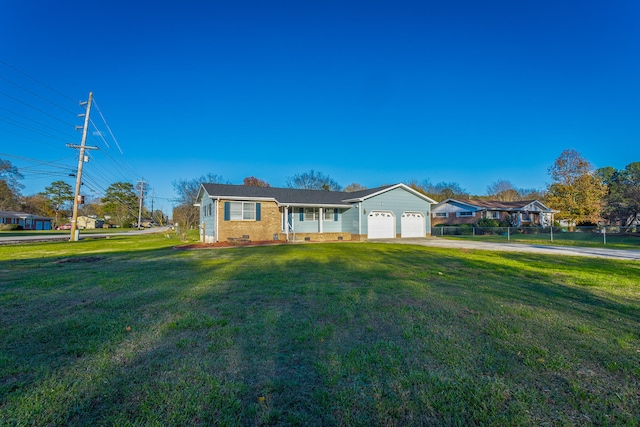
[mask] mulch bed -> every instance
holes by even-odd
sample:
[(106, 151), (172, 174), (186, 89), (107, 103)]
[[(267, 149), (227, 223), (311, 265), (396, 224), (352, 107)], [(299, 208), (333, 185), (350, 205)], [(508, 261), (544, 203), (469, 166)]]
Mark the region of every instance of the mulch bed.
[(241, 247), (262, 246), (290, 244), (285, 241), (272, 241), (241, 241), (228, 242), (228, 241), (204, 244), (204, 243), (191, 244), (176, 246), (172, 248), (175, 250), (188, 250), (211, 249), (218, 248)]

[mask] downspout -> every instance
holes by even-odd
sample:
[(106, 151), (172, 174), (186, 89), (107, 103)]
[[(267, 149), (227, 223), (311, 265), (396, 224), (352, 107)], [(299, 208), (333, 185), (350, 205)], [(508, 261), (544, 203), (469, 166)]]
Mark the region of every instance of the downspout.
[(359, 239), (362, 233), (361, 221), (362, 211), (362, 203), (360, 200), (358, 203), (358, 231)]
[(218, 197), (215, 201), (215, 238), (215, 242), (219, 242), (219, 204), (220, 198)]

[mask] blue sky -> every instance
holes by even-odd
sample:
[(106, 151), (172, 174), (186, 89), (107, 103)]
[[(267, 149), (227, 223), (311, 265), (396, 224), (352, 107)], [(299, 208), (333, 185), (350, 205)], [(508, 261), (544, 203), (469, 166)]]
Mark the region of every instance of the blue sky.
[(253, 1), (126, 1), (21, 1), (0, 2), (0, 156), (25, 169), (24, 194), (36, 193), (56, 178), (74, 182), (65, 171), (77, 167), (77, 154), (64, 143), (80, 143), (80, 134), (71, 127), (83, 122), (73, 114), (83, 111), (77, 104), (92, 92), (104, 119), (93, 110), (90, 144), (101, 147), (85, 165), (87, 195), (99, 195), (112, 181), (145, 179), (154, 190), (158, 205), (169, 210), (173, 181), (214, 173), (235, 184), (252, 175), (283, 187), (287, 177), (313, 169), (329, 175), (344, 187), (354, 181), (368, 187), (407, 181), (455, 182), (472, 194), (485, 195), (487, 186), (502, 178), (521, 188), (544, 188), (550, 179), (546, 171), (565, 148), (576, 149), (596, 167), (609, 166), (620, 168), (640, 159), (640, 3), (633, 1), (454, 1), (379, 2)]

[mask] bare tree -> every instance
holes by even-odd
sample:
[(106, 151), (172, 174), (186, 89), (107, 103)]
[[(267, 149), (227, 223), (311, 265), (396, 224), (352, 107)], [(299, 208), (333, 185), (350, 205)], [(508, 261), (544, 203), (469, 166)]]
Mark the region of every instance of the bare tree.
[(287, 185), (289, 188), (302, 189), (325, 190), (332, 191), (341, 191), (341, 186), (329, 176), (322, 173), (312, 170), (302, 174), (298, 174), (291, 177), (287, 178)]
[(190, 180), (182, 179), (177, 180), (172, 183), (175, 191), (179, 196), (174, 200), (179, 204), (174, 207), (173, 216), (174, 223), (178, 223), (181, 231), (180, 238), (185, 240), (187, 231), (194, 227), (198, 223), (199, 211), (194, 205), (201, 184), (206, 183), (223, 183), (223, 177), (210, 173)]
[(495, 200), (509, 202), (521, 200), (520, 192), (516, 189), (510, 181), (500, 179), (487, 187), (487, 195), (491, 198)]
[(352, 192), (361, 191), (366, 189), (366, 187), (354, 182), (346, 186), (343, 191), (348, 192)]
[(271, 187), (271, 186), (267, 181), (257, 178), (253, 176), (248, 177), (244, 178), (243, 183), (244, 186), (263, 187)]
[(430, 184), (427, 180), (423, 186), (426, 195), (436, 200), (445, 200), (450, 198), (457, 199), (468, 199), (470, 194), (457, 183), (453, 182), (441, 182), (434, 185)]
[(521, 200), (538, 200), (544, 202), (546, 195), (544, 191), (539, 189), (531, 188), (525, 188), (518, 190), (520, 194)]

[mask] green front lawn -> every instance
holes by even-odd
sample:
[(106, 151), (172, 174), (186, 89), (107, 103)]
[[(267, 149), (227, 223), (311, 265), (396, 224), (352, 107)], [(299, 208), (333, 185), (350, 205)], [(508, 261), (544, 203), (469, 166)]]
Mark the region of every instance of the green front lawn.
[(188, 251), (171, 249), (179, 242), (173, 236), (154, 235), (67, 242), (0, 246), (0, 425), (489, 425), (639, 425), (640, 413), (640, 265), (636, 262), (495, 252), (450, 250), (403, 245), (355, 243), (297, 245)]

